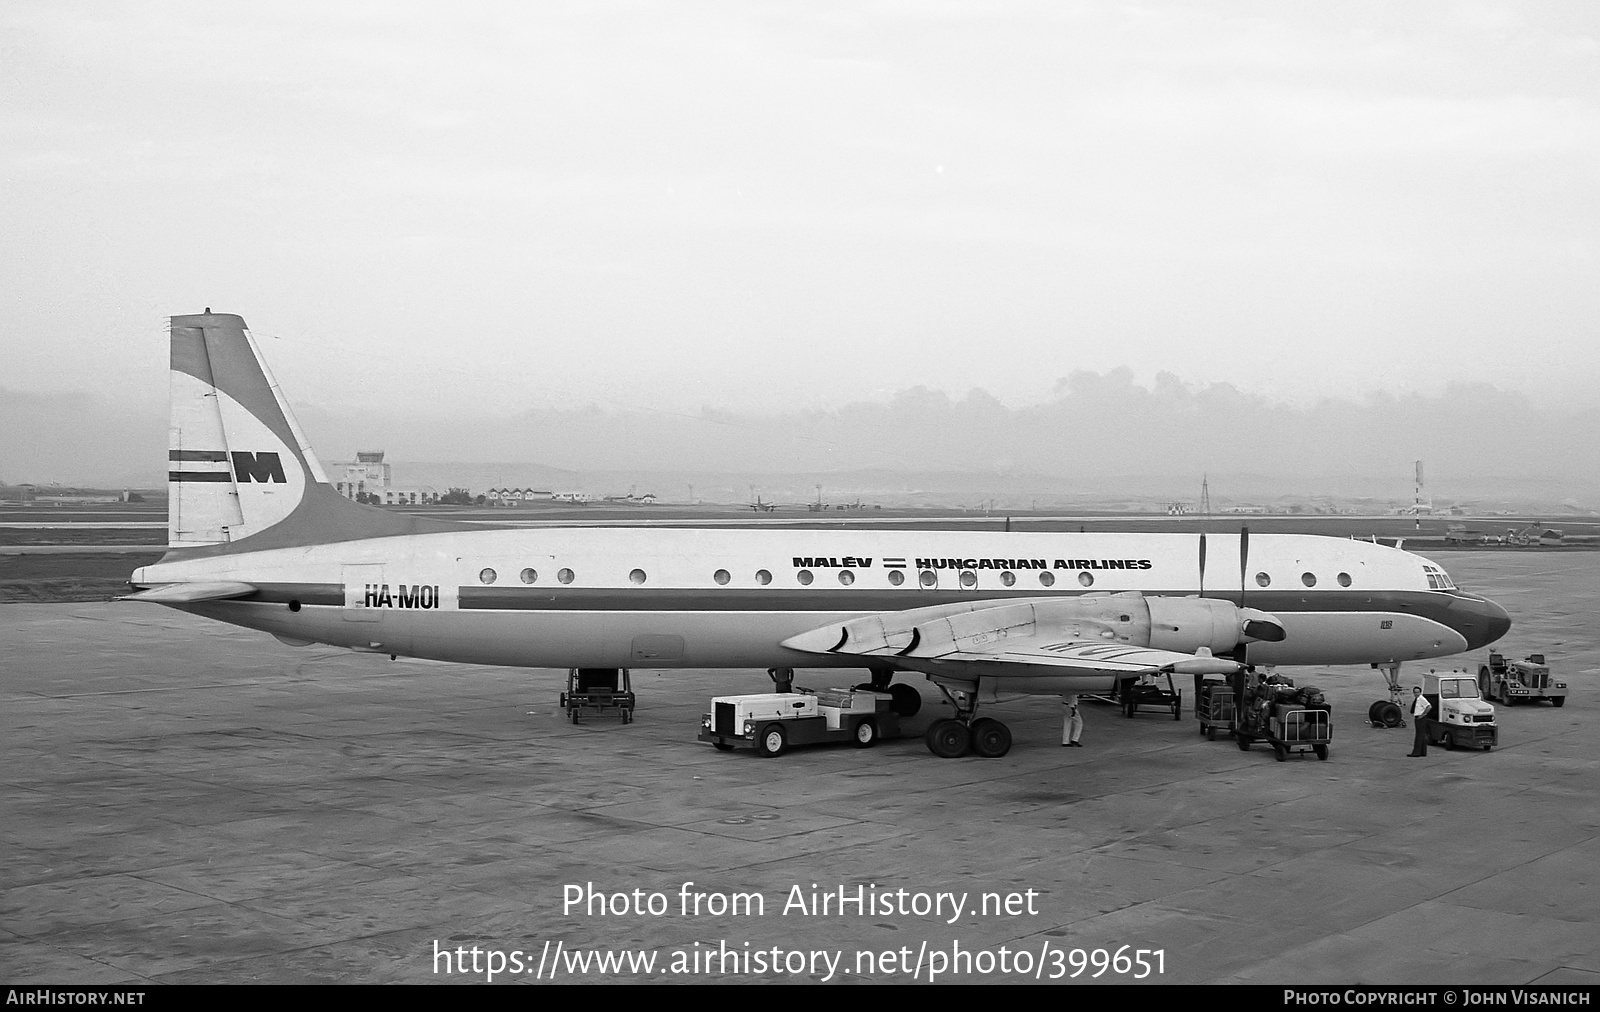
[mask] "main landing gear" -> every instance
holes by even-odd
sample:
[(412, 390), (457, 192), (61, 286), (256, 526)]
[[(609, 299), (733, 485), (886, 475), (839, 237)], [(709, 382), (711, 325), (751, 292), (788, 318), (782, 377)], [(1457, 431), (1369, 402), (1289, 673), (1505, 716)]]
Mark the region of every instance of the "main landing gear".
[(1012, 735), (1006, 724), (991, 718), (974, 718), (977, 706), (975, 695), (969, 692), (940, 685), (940, 689), (956, 710), (955, 717), (936, 720), (926, 731), (925, 740), (930, 752), (942, 758), (956, 758), (964, 755), (970, 750), (983, 758), (997, 758), (1005, 755), (1011, 747)]

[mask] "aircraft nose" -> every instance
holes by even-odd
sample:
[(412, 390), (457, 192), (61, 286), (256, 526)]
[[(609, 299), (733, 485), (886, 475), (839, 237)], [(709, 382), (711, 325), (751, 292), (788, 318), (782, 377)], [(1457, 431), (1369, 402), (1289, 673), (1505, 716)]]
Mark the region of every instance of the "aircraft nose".
[(1509, 614), (1499, 605), (1486, 599), (1463, 595), (1451, 608), (1451, 626), (1463, 636), (1467, 643), (1467, 649), (1471, 650), (1493, 643), (1508, 632), (1512, 624)]

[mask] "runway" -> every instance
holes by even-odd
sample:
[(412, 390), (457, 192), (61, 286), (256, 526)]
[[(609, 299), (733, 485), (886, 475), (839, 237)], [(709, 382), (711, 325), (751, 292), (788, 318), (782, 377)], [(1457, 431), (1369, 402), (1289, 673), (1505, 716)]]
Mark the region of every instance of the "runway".
[[(837, 953), (831, 980), (926, 981), (938, 954), (990, 953), (992, 971), (949, 969), (941, 981), (994, 982), (1053, 979), (1093, 980), (1095, 949), (1108, 953), (1100, 981), (1132, 979), (1109, 960), (1121, 946), (1162, 952), (1146, 983), (1600, 983), (1600, 737), (1595, 728), (1600, 588), (1589, 553), (1451, 552), (1447, 566), (1462, 588), (1497, 599), (1515, 618), (1506, 653), (1544, 652), (1574, 690), (1566, 708), (1500, 708), (1501, 748), (1407, 759), (1411, 733), (1358, 724), (1382, 680), (1360, 669), (1283, 669), (1326, 690), (1336, 709), (1332, 759), (1275, 762), (1269, 751), (1202, 739), (1186, 700), (1182, 722), (1088, 706), (1084, 749), (1059, 748), (1060, 704), (1037, 697), (985, 710), (1010, 722), (1017, 744), (1002, 760), (936, 760), (917, 734), (870, 749), (812, 748), (772, 760), (715, 751), (693, 739), (711, 695), (765, 690), (761, 672), (634, 672), (642, 704), (632, 725), (599, 719), (573, 726), (554, 711), (565, 672), (448, 665), (283, 645), (267, 636), (140, 604), (0, 604), (0, 976), (15, 983), (467, 981), (486, 974), (441, 971), (438, 950), (521, 951), (529, 969), (495, 979), (542, 983), (553, 947), (570, 954), (556, 981), (824, 980), (827, 963), (755, 973), (748, 952)], [(856, 890), (968, 896), (962, 915), (783, 911), (797, 886), (803, 896)], [(564, 912), (565, 887), (591, 883), (606, 894), (662, 894), (665, 914)], [(688, 892), (761, 895), (764, 914), (679, 914)], [(571, 952), (655, 953), (650, 969), (573, 970)], [(672, 958), (730, 949), (748, 956), (705, 972), (673, 972)], [(981, 897), (1032, 892), (1031, 911), (973, 913)], [(926, 703), (913, 732), (945, 710), (932, 686), (917, 679)], [(840, 684), (841, 674), (801, 672), (801, 685)], [(1477, 668), (1478, 656), (1432, 662)]]

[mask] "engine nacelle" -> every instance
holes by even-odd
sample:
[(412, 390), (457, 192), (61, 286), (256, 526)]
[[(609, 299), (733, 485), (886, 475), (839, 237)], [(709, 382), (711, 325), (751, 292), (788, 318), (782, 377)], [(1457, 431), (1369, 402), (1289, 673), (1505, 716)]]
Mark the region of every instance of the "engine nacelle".
[(1241, 608), (1228, 601), (1206, 598), (1147, 597), (1146, 602), (1150, 620), (1149, 646), (1192, 654), (1204, 646), (1219, 655), (1231, 651), (1240, 644), (1259, 641), (1276, 642), (1285, 639), (1285, 628), (1273, 615), (1255, 609)]

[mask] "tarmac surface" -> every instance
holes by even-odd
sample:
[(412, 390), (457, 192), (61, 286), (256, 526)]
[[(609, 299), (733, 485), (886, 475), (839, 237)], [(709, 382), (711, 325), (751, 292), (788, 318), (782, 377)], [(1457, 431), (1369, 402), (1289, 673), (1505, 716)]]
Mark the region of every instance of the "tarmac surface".
[[(579, 981), (822, 980), (835, 953), (834, 981), (923, 979), (953, 952), (937, 980), (979, 982), (1089, 978), (1120, 946), (1150, 950), (1147, 982), (1600, 984), (1600, 736), (1596, 730), (1600, 587), (1591, 553), (1454, 552), (1445, 563), (1460, 586), (1500, 601), (1516, 620), (1504, 653), (1545, 652), (1574, 690), (1567, 706), (1500, 709), (1501, 747), (1408, 759), (1410, 729), (1376, 730), (1360, 722), (1382, 679), (1366, 669), (1282, 669), (1327, 691), (1336, 709), (1332, 759), (1274, 757), (1201, 737), (1186, 698), (1182, 721), (1087, 704), (1085, 749), (1059, 747), (1061, 705), (1044, 697), (984, 709), (1010, 723), (1017, 743), (1004, 759), (937, 760), (915, 733), (867, 751), (820, 746), (765, 761), (748, 752), (719, 753), (693, 739), (712, 695), (765, 690), (761, 672), (634, 672), (641, 703), (632, 725), (598, 717), (573, 726), (554, 710), (565, 672), (446, 665), (283, 645), (267, 636), (136, 603), (0, 604), (0, 978), (12, 983), (483, 981), (485, 973), (446, 972), (437, 950), (521, 951), (525, 970), (495, 979)], [(665, 914), (563, 910), (566, 886), (661, 896)], [(889, 909), (802, 914), (785, 900), (872, 884)], [(683, 892), (761, 894), (764, 915), (679, 911)], [(900, 911), (898, 891), (969, 894), (961, 917)], [(654, 968), (576, 971), (572, 956), (590, 951), (655, 953)], [(743, 954), (706, 972), (672, 972), (672, 960), (720, 950)], [(926, 704), (913, 733), (946, 710), (932, 686), (918, 679)], [(975, 913), (981, 894), (1016, 895), (1010, 912)], [(847, 673), (801, 672), (801, 685), (848, 684)], [(751, 953), (776, 950), (783, 973), (759, 972)], [(1099, 981), (1130, 980), (1136, 965), (1106, 968)], [(1478, 655), (1431, 663), (1477, 668)], [(1407, 665), (1407, 685), (1431, 665)]]

